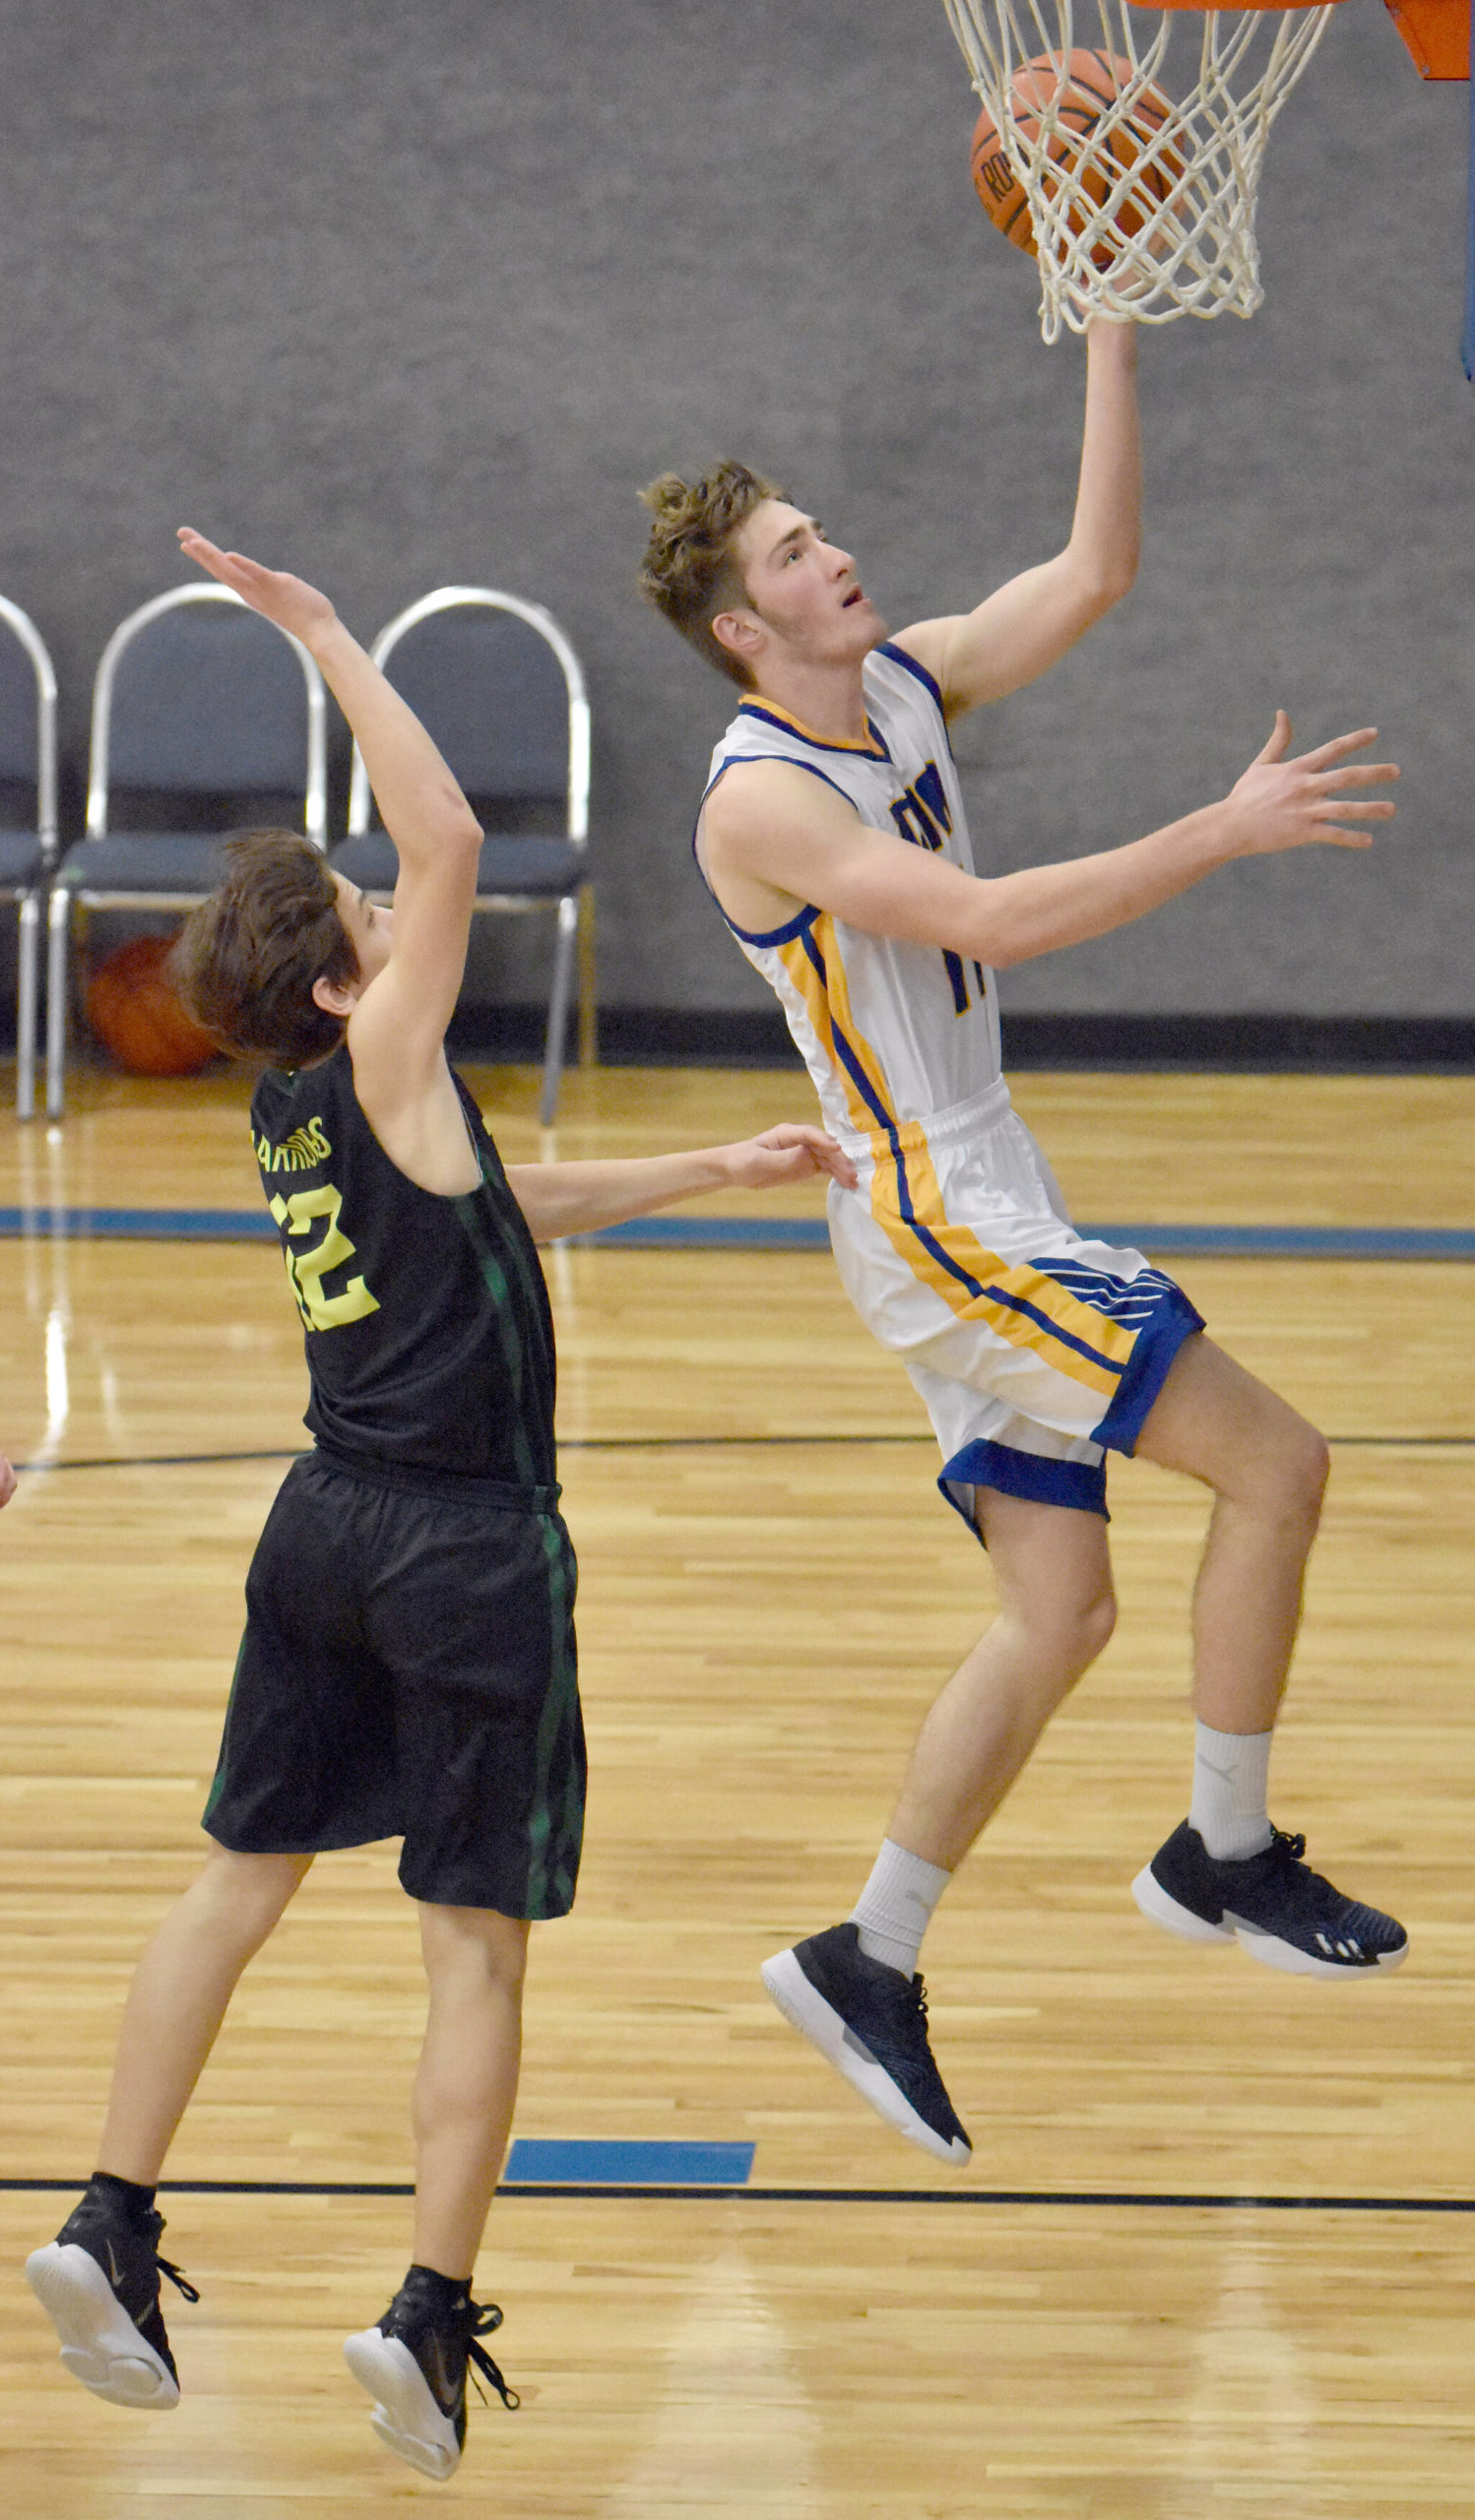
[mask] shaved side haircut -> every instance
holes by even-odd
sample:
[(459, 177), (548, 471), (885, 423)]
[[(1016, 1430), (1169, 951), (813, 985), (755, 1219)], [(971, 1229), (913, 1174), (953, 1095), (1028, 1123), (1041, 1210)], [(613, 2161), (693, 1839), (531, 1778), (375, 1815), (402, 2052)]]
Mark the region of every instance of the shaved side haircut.
[(639, 494), (654, 520), (638, 583), (643, 596), (721, 672), (746, 690), (753, 686), (747, 668), (715, 638), (711, 623), (720, 612), (750, 604), (733, 550), (739, 531), (760, 505), (787, 496), (780, 487), (738, 462), (722, 461), (699, 481), (689, 484), (673, 473), (663, 473)]

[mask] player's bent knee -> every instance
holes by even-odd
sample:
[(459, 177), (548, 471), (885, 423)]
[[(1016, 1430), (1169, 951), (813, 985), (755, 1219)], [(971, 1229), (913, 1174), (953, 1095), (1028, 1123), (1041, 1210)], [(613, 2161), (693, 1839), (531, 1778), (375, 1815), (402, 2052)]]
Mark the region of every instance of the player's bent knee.
[(1308, 1521), (1314, 1529), (1318, 1521), (1330, 1468), (1329, 1446), (1319, 1430), (1294, 1413), (1289, 1413), (1290, 1424), (1278, 1430), (1266, 1480), (1266, 1500), (1288, 1518)]
[(1081, 1622), (1083, 1637), (1089, 1648), (1087, 1663), (1095, 1661), (1111, 1641), (1118, 1620), (1118, 1604), (1114, 1593), (1108, 1591), (1098, 1597), (1084, 1613)]
[(1042, 1666), (1057, 1670), (1068, 1685), (1083, 1674), (1110, 1642), (1117, 1621), (1117, 1601), (1109, 1588), (1085, 1601), (1039, 1598), (1015, 1611)]
[(1062, 1659), (1076, 1678), (1095, 1662), (1111, 1640), (1117, 1622), (1117, 1603), (1114, 1593), (1107, 1591), (1076, 1609), (1062, 1635)]
[(420, 1903), (422, 1950), (429, 1978), (469, 1976), (514, 1996), (520, 1995), (526, 1974), (529, 1928), (526, 1921), (509, 1918), (496, 1911)]

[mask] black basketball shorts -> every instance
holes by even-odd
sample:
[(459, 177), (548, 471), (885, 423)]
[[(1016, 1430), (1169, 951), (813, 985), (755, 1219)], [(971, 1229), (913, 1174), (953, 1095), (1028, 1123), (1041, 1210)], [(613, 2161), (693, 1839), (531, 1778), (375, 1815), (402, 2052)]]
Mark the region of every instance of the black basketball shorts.
[(275, 1500), (246, 1579), (247, 1617), (204, 1826), (224, 1848), (247, 1853), (310, 1853), (402, 1836), (401, 1882), (414, 1899), (544, 1920), (571, 1908), (581, 1847), (586, 1772), (573, 1630), (575, 1560), (552, 1487), (529, 1492), (377, 1466), (351, 1470), (317, 1451), (294, 1463)]

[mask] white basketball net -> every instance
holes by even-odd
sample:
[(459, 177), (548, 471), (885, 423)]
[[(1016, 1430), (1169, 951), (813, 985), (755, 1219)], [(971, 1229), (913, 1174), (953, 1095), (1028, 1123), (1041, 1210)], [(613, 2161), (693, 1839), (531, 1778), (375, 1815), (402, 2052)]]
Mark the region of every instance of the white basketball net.
[[(1303, 72), (1330, 16), (1332, 3), (1284, 11), (1166, 12), (1118, 0), (944, 0), (953, 32), (1028, 203), (1041, 272), (1043, 338), (1054, 342), (1063, 323), (1078, 333), (1099, 312), (1161, 324), (1184, 314), (1251, 316), (1261, 302), (1254, 225), (1257, 185), (1270, 125)], [(1026, 63), (1078, 47), (1102, 51), (1130, 66), (1131, 73), (1088, 139), (1058, 120), (1054, 102), (1039, 72), (1025, 86), (1025, 129), (1012, 82)], [(1153, 116), (1132, 121), (1133, 102), (1155, 90)], [(1052, 157), (1052, 143), (1077, 160), (1067, 172)], [(1167, 103), (1167, 118), (1157, 127), (1156, 107)]]

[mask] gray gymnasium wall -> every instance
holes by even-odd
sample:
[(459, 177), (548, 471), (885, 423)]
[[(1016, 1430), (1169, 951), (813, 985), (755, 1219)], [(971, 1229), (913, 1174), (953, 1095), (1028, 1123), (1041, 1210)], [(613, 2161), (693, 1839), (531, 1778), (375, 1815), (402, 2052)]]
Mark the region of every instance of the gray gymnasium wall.
[[(728, 696), (632, 594), (643, 477), (731, 450), (774, 472), (853, 548), (890, 620), (960, 607), (1059, 543), (1068, 526), (1082, 388), (1081, 346), (1039, 342), (1033, 267), (988, 227), (967, 181), (971, 95), (938, 0), (2, 0), (0, 26), (0, 240), (5, 265), (0, 588), (32, 611), (58, 660), (72, 828), (80, 810), (88, 685), (103, 638), (121, 613), (179, 575), (170, 535), (181, 518), (322, 582), (362, 635), (432, 584), (481, 579), (549, 603), (585, 656), (595, 709), (595, 829), (603, 998), (611, 1008), (685, 1014), (688, 1038), (722, 1044), (725, 1016), (766, 1004), (703, 896), (686, 848), (692, 804)], [(1472, 395), (1457, 367), (1467, 91), (1420, 85), (1379, 0), (1346, 0), (1273, 141), (1260, 217), (1267, 306), (1252, 322), (1179, 323), (1144, 340), (1149, 537), (1135, 595), (1044, 685), (967, 723), (959, 741), (981, 866), (999, 869), (1126, 838), (1223, 790), (1286, 704), (1307, 740), (1375, 720), (1406, 767), (1398, 834), (1368, 858), (1319, 851), (1235, 869), (1136, 929), (1008, 976), (1006, 1005), (1035, 1012), (1475, 1017), (1468, 917)], [(526, 926), (477, 946), (470, 994), (482, 1003), (532, 1001), (542, 982)]]

